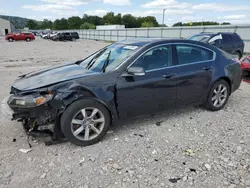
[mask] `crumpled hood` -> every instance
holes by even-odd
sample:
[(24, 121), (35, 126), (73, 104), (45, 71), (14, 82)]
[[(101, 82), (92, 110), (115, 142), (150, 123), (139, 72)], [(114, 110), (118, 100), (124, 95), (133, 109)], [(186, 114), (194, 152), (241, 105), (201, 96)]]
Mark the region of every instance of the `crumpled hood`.
[(38, 71), (33, 72), (23, 75), (19, 76), (20, 79), (16, 80), (14, 84), (13, 83), (13, 87), (21, 91), (30, 90), (43, 87), (65, 81), (78, 78), (87, 76), (95, 74), (99, 74), (101, 73), (91, 71), (84, 68), (83, 67), (76, 64), (67, 64), (69, 65), (58, 66), (45, 69)]

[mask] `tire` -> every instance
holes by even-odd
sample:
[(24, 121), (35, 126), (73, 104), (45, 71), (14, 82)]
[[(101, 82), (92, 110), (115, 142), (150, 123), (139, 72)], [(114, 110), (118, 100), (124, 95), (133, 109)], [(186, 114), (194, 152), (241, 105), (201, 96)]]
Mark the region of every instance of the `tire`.
[(234, 55), (238, 57), (239, 61), (240, 60), (242, 56), (241, 55), (239, 52), (235, 52)]
[(26, 37), (26, 41), (29, 42), (32, 40), (28, 37), (27, 39)]
[[(110, 113), (106, 107), (100, 103), (94, 100), (88, 99), (81, 99), (71, 104), (62, 115), (61, 120), (61, 128), (63, 133), (68, 140), (72, 143), (79, 146), (86, 146), (94, 144), (100, 141), (106, 134), (109, 128), (111, 121)], [(96, 115), (91, 118), (92, 113)], [(74, 121), (76, 123), (71, 123)]]
[(13, 42), (13, 38), (8, 38), (9, 43), (10, 42)]
[(72, 38), (72, 41), (76, 41), (76, 39), (74, 38)]
[[(229, 84), (224, 80), (219, 80), (213, 85), (209, 92), (209, 94), (206, 102), (203, 107), (211, 111), (218, 111), (222, 109), (226, 105), (229, 98), (230, 90)], [(221, 85), (224, 90), (225, 87), (225, 91), (223, 92), (221, 92), (222, 90), (222, 88), (220, 91), (220, 87)], [(215, 90), (219, 91), (220, 92), (218, 95), (216, 94), (215, 94)], [(216, 106), (216, 99), (217, 101), (219, 104), (221, 100), (222, 103), (219, 105), (218, 103)], [(216, 97), (215, 95), (218, 97), (221, 95), (221, 96), (220, 100), (217, 98)]]

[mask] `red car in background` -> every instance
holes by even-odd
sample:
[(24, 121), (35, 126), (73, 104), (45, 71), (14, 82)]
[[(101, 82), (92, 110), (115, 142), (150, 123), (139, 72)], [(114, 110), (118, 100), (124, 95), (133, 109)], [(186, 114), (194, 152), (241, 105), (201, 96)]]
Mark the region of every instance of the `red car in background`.
[(241, 60), (241, 68), (244, 76), (250, 76), (250, 55), (247, 56)]
[(16, 33), (10, 33), (6, 35), (5, 39), (9, 41), (9, 42), (13, 42), (15, 39), (15, 41), (22, 40), (26, 40), (28, 42), (32, 41), (30, 40), (35, 40), (35, 38), (34, 34), (27, 32), (20, 32)]

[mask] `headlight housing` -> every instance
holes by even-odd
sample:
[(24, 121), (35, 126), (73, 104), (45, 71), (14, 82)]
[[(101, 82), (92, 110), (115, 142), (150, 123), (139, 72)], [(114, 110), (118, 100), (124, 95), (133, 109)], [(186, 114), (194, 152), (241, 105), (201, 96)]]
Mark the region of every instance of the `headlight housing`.
[(46, 94), (34, 94), (23, 96), (13, 96), (13, 95), (9, 97), (8, 103), (10, 107), (28, 108), (31, 108), (43, 105), (44, 104), (51, 100), (54, 96), (52, 93), (48, 93)]

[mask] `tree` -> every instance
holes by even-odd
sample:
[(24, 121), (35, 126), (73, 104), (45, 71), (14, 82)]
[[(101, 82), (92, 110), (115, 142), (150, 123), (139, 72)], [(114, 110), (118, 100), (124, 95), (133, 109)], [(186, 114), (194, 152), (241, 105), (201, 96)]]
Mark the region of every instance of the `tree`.
[(57, 30), (62, 30), (70, 28), (69, 27), (67, 19), (63, 18), (61, 19), (59, 19), (55, 20), (54, 24), (53, 25), (54, 29)]
[(32, 20), (28, 20), (28, 21), (25, 26), (26, 27), (28, 27), (30, 29), (36, 29), (38, 25), (36, 21)]
[(182, 26), (183, 25), (182, 22), (178, 22), (174, 24), (173, 27)]
[(71, 16), (73, 17), (68, 18), (68, 21), (69, 29), (73, 29), (80, 28), (80, 27), (82, 23), (82, 19), (80, 17), (76, 16)]
[(228, 22), (225, 22), (221, 23), (221, 25), (230, 25), (232, 24)]
[(149, 16), (145, 17), (140, 17), (137, 19), (139, 23), (139, 26), (143, 25), (141, 24), (145, 22), (152, 23), (152, 26), (150, 27), (158, 27), (159, 25), (159, 24), (156, 19), (156, 18), (152, 16)]
[(95, 29), (95, 25), (91, 24), (87, 22), (86, 22), (80, 26), (80, 29)]
[(119, 25), (123, 24), (122, 23), (122, 17), (120, 13), (116, 15), (115, 18), (115, 23)]
[(103, 16), (103, 19), (105, 24), (110, 24), (108, 25), (112, 24), (116, 24), (116, 21), (115, 17), (114, 12), (108, 12), (107, 14)]
[(53, 25), (53, 22), (47, 19), (45, 19), (40, 23), (39, 28), (42, 29), (52, 29)]
[(126, 14), (122, 16), (122, 22), (126, 27), (127, 28), (131, 28), (140, 27), (140, 24), (138, 27), (138, 23), (136, 18), (130, 14)]
[(141, 26), (142, 27), (154, 27), (154, 23), (150, 22), (146, 22), (146, 21), (142, 23)]

